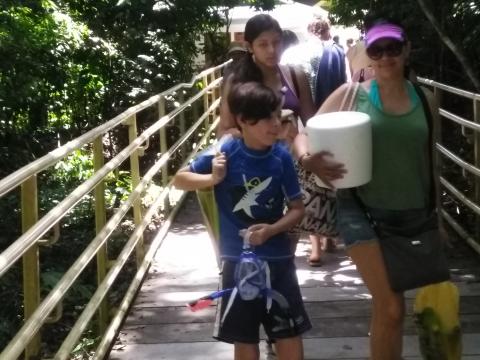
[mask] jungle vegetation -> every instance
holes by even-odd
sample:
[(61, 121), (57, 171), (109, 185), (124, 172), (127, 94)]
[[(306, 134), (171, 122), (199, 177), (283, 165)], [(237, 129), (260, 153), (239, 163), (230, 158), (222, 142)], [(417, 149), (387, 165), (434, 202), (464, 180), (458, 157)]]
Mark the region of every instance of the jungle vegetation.
[[(182, 81), (190, 80), (193, 74), (200, 70), (195, 65), (195, 58), (199, 52), (206, 52), (211, 64), (222, 61), (228, 44), (220, 30), (228, 19), (229, 10), (240, 3), (267, 10), (276, 5), (273, 0), (1, 0), (0, 9), (0, 178), (106, 121), (133, 105)], [(320, 2), (330, 11), (332, 22), (361, 27), (364, 14), (370, 10), (380, 10), (400, 18), (408, 28), (412, 45), (412, 65), (419, 75), (479, 93), (480, 63), (480, 3), (476, 0), (333, 0)], [(92, 200), (85, 198), (62, 225), (62, 237), (59, 244), (45, 250), (42, 255), (44, 293), (53, 286), (78, 252), (94, 234)], [(77, 150), (40, 178), (39, 211), (41, 216), (92, 173), (92, 157), (85, 150)], [(4, 346), (22, 322), (21, 271), (16, 268), (0, 279), (0, 298), (13, 300), (0, 308), (0, 349)], [(0, 252), (19, 236), (21, 230), (18, 192), (0, 198)], [(66, 302), (66, 317), (57, 328), (50, 328), (48, 342), (69, 328), (69, 320), (80, 310), (77, 305), (90, 297), (94, 289), (92, 277), (87, 276), (79, 282)], [(106, 197), (108, 208), (112, 211), (131, 189), (130, 176), (121, 170), (108, 180)], [(74, 356), (83, 357), (96, 340), (95, 330), (91, 328)], [(460, 134), (452, 140), (452, 145), (468, 157), (472, 146)], [(114, 156), (118, 145), (126, 141), (118, 133), (107, 140), (108, 156)], [(473, 110), (466, 105), (453, 100), (445, 105), (460, 110), (470, 119)], [(468, 193), (472, 180), (452, 172)], [(123, 241), (126, 235), (120, 231), (116, 240)]]

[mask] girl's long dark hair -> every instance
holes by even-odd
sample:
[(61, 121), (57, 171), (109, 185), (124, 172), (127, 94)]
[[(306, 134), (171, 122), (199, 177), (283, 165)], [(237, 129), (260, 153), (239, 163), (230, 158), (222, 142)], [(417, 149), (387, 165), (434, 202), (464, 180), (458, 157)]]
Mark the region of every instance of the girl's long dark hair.
[[(267, 14), (258, 14), (249, 19), (246, 24), (244, 34), (244, 40), (251, 45), (256, 38), (263, 32), (268, 31), (274, 31), (282, 35), (282, 30), (278, 22), (274, 18)], [(247, 52), (242, 59), (239, 60), (233, 70), (233, 83), (240, 83), (252, 81), (263, 82), (263, 76), (261, 70), (254, 62), (252, 53)]]

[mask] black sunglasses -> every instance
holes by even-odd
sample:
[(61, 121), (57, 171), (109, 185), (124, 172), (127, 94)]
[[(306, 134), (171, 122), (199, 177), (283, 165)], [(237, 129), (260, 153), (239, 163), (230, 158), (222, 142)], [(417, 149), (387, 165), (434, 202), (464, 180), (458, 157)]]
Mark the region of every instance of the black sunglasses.
[(366, 52), (369, 58), (373, 60), (378, 60), (382, 58), (385, 53), (389, 57), (395, 57), (399, 56), (402, 52), (404, 44), (404, 42), (398, 41), (392, 41), (382, 46), (374, 44), (366, 49)]

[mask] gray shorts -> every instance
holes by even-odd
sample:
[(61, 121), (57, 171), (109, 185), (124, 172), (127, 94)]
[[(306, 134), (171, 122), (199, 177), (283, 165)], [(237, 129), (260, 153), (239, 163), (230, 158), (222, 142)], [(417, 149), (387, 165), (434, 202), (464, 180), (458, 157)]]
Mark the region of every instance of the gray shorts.
[[(378, 241), (378, 237), (364, 211), (353, 196), (351, 189), (341, 189), (337, 191), (337, 229), (347, 248), (359, 244), (367, 242)], [(395, 210), (372, 208), (366, 207), (375, 222), (380, 226), (385, 225), (390, 227), (403, 228), (409, 228), (423, 223), (428, 220), (431, 211), (422, 208), (418, 209)]]

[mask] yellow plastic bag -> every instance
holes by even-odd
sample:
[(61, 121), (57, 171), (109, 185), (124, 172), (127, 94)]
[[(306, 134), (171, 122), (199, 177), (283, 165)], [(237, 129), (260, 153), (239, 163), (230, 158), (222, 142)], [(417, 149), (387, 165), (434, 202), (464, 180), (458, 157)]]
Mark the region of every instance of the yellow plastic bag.
[(414, 312), (419, 338), (420, 348), (423, 358), (427, 360), (461, 360), (462, 346), (461, 331), (459, 317), (459, 296), (457, 287), (450, 281), (446, 281), (440, 283), (422, 287), (418, 292), (415, 301), (414, 308)]
[(219, 217), (217, 205), (215, 200), (215, 196), (214, 191), (212, 186), (211, 188), (199, 190), (196, 191), (197, 197), (202, 213), (206, 227), (213, 245), (217, 260), (217, 264), (220, 265), (219, 248)]

